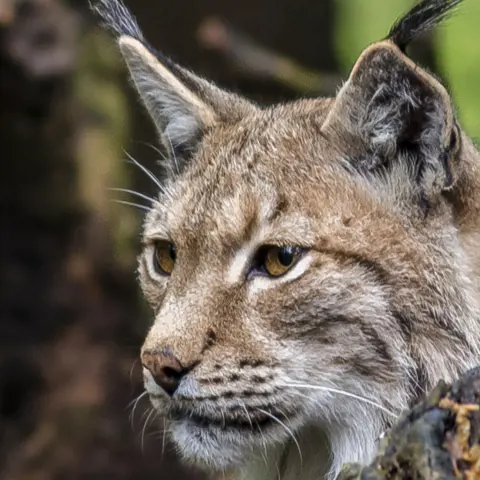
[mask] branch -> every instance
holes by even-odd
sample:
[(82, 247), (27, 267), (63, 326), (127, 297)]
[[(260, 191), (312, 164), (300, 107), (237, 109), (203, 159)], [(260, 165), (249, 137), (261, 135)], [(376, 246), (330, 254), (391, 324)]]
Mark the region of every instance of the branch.
[(202, 22), (197, 33), (200, 44), (221, 54), (228, 60), (243, 74), (280, 83), (300, 93), (314, 96), (321, 95), (334, 95), (337, 88), (341, 83), (341, 78), (336, 74), (322, 72), (306, 68), (293, 60), (265, 48), (238, 32), (216, 17), (209, 17)]
[(337, 480), (369, 480), (440, 479), (451, 480), (455, 479), (476, 480), (480, 478), (480, 367), (468, 372), (451, 386), (441, 382), (426, 400), (421, 402), (403, 417), (382, 442), (377, 456), (370, 466), (348, 465)]

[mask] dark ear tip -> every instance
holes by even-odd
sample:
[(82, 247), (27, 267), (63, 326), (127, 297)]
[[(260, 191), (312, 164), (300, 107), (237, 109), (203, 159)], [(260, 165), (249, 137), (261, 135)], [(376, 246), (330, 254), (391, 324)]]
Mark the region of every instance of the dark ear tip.
[(364, 50), (355, 64), (352, 70), (350, 78), (361, 77), (364, 75), (371, 76), (372, 74), (372, 69), (380, 69), (379, 74), (383, 70), (384, 72), (388, 72), (392, 66), (401, 64), (409, 67), (413, 69), (417, 68), (416, 64), (403, 53), (399, 47), (390, 40), (385, 40), (371, 45)]

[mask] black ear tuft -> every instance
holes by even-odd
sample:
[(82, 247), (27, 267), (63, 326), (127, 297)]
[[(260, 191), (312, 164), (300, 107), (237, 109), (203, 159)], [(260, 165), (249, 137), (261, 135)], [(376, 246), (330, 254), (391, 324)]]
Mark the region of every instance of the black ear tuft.
[(423, 0), (405, 15), (405, 16), (398, 20), (391, 30), (387, 38), (397, 45), (403, 52), (411, 41), (430, 30), (450, 16), (454, 10), (463, 0)]
[(135, 19), (121, 0), (92, 0), (91, 8), (102, 18), (105, 27), (115, 34), (118, 45), (127, 65), (133, 82), (143, 103), (155, 124), (161, 141), (169, 154), (166, 164), (170, 171), (178, 174), (197, 149), (206, 131), (213, 128), (221, 122), (236, 121), (254, 108), (250, 102), (223, 90), (175, 63), (171, 60), (153, 49), (146, 41)]
[(118, 37), (124, 36), (128, 36), (145, 43), (143, 35), (138, 25), (136, 20), (121, 0), (91, 0), (90, 4), (91, 8), (103, 21), (103, 26), (112, 32)]

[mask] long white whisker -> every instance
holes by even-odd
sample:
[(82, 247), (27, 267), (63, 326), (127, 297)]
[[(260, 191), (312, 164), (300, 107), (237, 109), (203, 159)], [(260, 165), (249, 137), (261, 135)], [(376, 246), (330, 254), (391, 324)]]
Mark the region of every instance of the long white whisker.
[(157, 186), (163, 192), (163, 188), (159, 180), (152, 172), (142, 165), (129, 154), (128, 152), (124, 151), (125, 155), (129, 158), (129, 160), (144, 172)]
[(385, 413), (395, 418), (399, 417), (393, 412), (374, 401), (364, 397), (348, 392), (334, 388), (328, 387), (311, 385), (299, 384), (291, 383), (293, 384), (282, 384), (282, 386), (287, 387), (308, 389), (315, 390), (319, 390), (343, 395), (348, 397), (353, 398), (376, 407)]
[(110, 188), (107, 190), (128, 193), (135, 196), (146, 200), (152, 203), (158, 203), (158, 201), (153, 198), (140, 193), (133, 190), (120, 188)]
[[(135, 398), (128, 404), (126, 408), (128, 409), (130, 407), (134, 404), (135, 404), (144, 396), (147, 394), (147, 391), (143, 391), (139, 396)], [(135, 409), (135, 405), (134, 406)]]
[(151, 211), (151, 208), (146, 206), (131, 202), (120, 200), (113, 199), (112, 201), (116, 203), (117, 203), (130, 206), (149, 212)]
[(145, 431), (149, 421), (153, 413), (154, 414), (156, 409), (152, 408), (146, 419), (142, 430), (141, 439), (141, 446), (142, 454), (144, 451), (144, 443)]
[(269, 467), (267, 459), (267, 454), (268, 456), (266, 441), (262, 430), (260, 425), (257, 423), (259, 422), (255, 422), (259, 430), (262, 440), (263, 450), (261, 453), (263, 460), (268, 471)]
[(138, 404), (142, 398), (146, 396), (148, 392), (146, 391), (145, 391), (139, 395), (136, 399), (131, 402), (129, 406), (133, 403), (133, 406), (132, 411), (130, 416), (132, 431), (134, 427), (134, 418), (136, 409)]
[(163, 418), (163, 428), (162, 443), (162, 447), (161, 458), (163, 459), (165, 451), (166, 442), (167, 424), (166, 418)]
[(277, 406), (276, 409), (281, 415), (282, 413), (282, 415), (289, 424), (291, 426), (292, 426), (290, 418), (289, 418), (285, 412), (280, 409)]
[(252, 430), (253, 432), (253, 425), (250, 414), (249, 413), (244, 402), (239, 399), (240, 403), (241, 401), (241, 406), (245, 412), (249, 423)]
[(291, 437), (295, 444), (299, 453), (300, 459), (300, 464), (303, 465), (303, 458), (300, 446), (298, 441), (290, 428), (287, 426), (280, 420), (275, 416), (264, 410), (259, 408), (256, 408), (256, 409), (276, 422), (283, 427), (286, 431)]
[(167, 138), (169, 142), (171, 149), (172, 154), (174, 161), (175, 167), (178, 175), (180, 172), (180, 170), (176, 155), (170, 137), (167, 132)]
[(163, 152), (157, 147), (147, 142), (138, 142), (150, 148), (155, 152), (161, 156), (164, 161), (167, 158), (164, 152)]
[(225, 428), (226, 424), (225, 414), (224, 413), (222, 409), (220, 409), (220, 411), (222, 418), (222, 427)]

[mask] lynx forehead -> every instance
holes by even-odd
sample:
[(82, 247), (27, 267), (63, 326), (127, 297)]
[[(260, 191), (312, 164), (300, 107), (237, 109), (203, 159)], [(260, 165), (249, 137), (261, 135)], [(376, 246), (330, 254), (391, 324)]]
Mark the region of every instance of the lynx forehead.
[(397, 22), (386, 39), (367, 48), (354, 66), (348, 80), (335, 98), (311, 99), (265, 108), (217, 87), (152, 50), (123, 4), (113, 0), (102, 0), (96, 8), (116, 35), (138, 93), (154, 122), (169, 158), (163, 166), (167, 173), (155, 203), (145, 218), (139, 276), (144, 295), (154, 310), (154, 319), (141, 353), (146, 389), (158, 414), (168, 422), (170, 436), (184, 460), (235, 479), (314, 479), (335, 477), (344, 463), (369, 460), (379, 437), (401, 411), (441, 378), (448, 380), (480, 362), (479, 267), (480, 156), (458, 124), (449, 94), (438, 80), (410, 60), (404, 51), (411, 40), (440, 22), (461, 0), (424, 0)]

